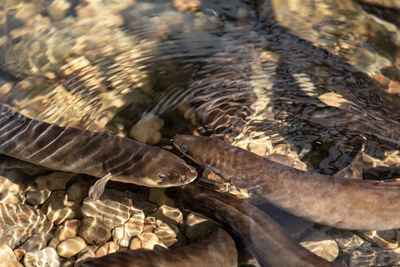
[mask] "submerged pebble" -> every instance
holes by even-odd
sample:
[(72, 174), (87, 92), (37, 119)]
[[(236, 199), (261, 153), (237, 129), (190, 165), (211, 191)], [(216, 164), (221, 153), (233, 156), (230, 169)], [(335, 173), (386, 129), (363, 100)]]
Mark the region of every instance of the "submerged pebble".
[(55, 249), (53, 248), (48, 248), (50, 247), (40, 250), (26, 253), (26, 254), (24, 258), (24, 265), (27, 267), (48, 266), (52, 266), (56, 267), (60, 266), (60, 260)]
[(65, 240), (59, 243), (57, 247), (57, 251), (58, 255), (65, 258), (69, 258), (77, 254), (83, 249), (87, 246), (85, 240), (80, 237), (74, 237)]

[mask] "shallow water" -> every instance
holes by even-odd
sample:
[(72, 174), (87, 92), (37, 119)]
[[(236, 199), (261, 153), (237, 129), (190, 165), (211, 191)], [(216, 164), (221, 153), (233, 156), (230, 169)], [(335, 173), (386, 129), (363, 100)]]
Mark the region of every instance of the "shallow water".
[[(378, 166), (391, 167), (399, 164), (400, 132), (400, 23), (395, 14), (400, 14), (399, 7), (385, 7), (348, 0), (256, 1), (186, 1), (186, 6), (179, 1), (38, 1), (29, 4), (21, 1), (1, 0), (0, 7), (0, 99), (27, 116), (64, 126), (68, 125), (95, 131), (107, 130), (122, 136), (128, 136), (157, 145), (170, 145), (169, 139), (178, 133), (183, 133), (216, 136), (263, 156), (282, 154), (289, 157), (291, 165), (302, 169), (333, 175), (339, 172), (349, 178), (369, 178), (368, 171)], [(335, 261), (354, 266), (365, 265), (396, 264), (400, 254), (393, 250), (383, 250), (371, 237), (361, 234), (315, 226), (254, 201), (289, 230), (297, 240), (307, 240), (315, 232), (322, 234), (317, 238), (334, 240), (341, 250)], [(352, 235), (352, 240), (360, 239), (360, 249), (345, 242), (346, 235)], [(132, 130), (136, 124), (148, 131), (143, 134)], [(389, 179), (398, 176), (395, 171)]]

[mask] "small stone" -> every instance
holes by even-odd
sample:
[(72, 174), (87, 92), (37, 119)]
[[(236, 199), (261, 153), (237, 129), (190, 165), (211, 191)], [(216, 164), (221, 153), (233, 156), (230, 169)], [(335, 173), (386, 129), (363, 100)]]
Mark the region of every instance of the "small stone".
[(160, 241), (168, 247), (172, 246), (174, 244), (178, 241), (176, 237), (177, 237), (177, 235), (174, 230), (173, 231), (169, 225), (158, 220), (157, 219), (156, 225), (157, 223), (157, 227), (154, 231), (154, 234), (158, 237)]
[(204, 216), (198, 213), (192, 212), (187, 215), (185, 235), (188, 237), (191, 242), (194, 242), (203, 238), (212, 232), (216, 231), (216, 230), (218, 226), (213, 222), (208, 219)]
[(60, 240), (59, 240), (55, 237), (53, 237), (49, 242), (47, 246), (50, 247), (56, 248), (60, 242)]
[(4, 194), (0, 193), (0, 203), (6, 204), (19, 203), (20, 203), (20, 200), (14, 195), (10, 192), (8, 192)]
[(94, 258), (96, 257), (95, 252), (97, 250), (97, 246), (87, 246), (87, 247), (82, 250), (82, 251), (78, 253), (76, 263), (82, 262), (83, 261), (89, 258)]
[(200, 6), (201, 2), (200, 0), (173, 0), (173, 6), (177, 9), (183, 11), (188, 10), (192, 12), (196, 11), (199, 6)]
[(311, 234), (304, 239), (300, 244), (301, 245), (313, 253), (325, 259), (330, 262), (333, 262), (337, 257), (339, 253), (339, 248), (336, 242), (329, 236), (321, 232), (317, 231)]
[(77, 254), (83, 249), (87, 246), (85, 240), (80, 237), (74, 237), (61, 242), (60, 243), (57, 247), (57, 251), (58, 255), (63, 257), (65, 258), (69, 258)]
[(375, 244), (382, 248), (383, 249), (395, 249), (399, 247), (399, 235), (398, 230), (393, 229), (395, 230), (390, 230), (374, 231), (376, 230), (369, 231), (365, 231), (359, 232), (362, 234), (361, 235), (373, 240)]
[(69, 238), (71, 238), (77, 236), (78, 230), (79, 226), (80, 228), (81, 223), (79, 220), (75, 219), (73, 220), (68, 220), (62, 225), (57, 229), (56, 235), (59, 241), (63, 241)]
[(67, 10), (68, 10), (71, 4), (68, 1), (64, 0), (55, 0), (47, 7), (47, 11), (52, 19), (57, 21), (62, 19), (65, 18)]
[(56, 251), (54, 248), (44, 248), (44, 249), (32, 252), (27, 252), (24, 258), (24, 263), (25, 267), (49, 266), (59, 267), (60, 265), (60, 261)]
[(9, 266), (22, 266), (18, 261), (16, 256), (11, 248), (5, 244), (1, 244), (3, 245), (0, 245), (0, 257), (1, 261), (0, 266), (8, 267)]
[(135, 239), (134, 237), (131, 241), (131, 243), (129, 247), (132, 250), (136, 250), (142, 248), (141, 246), (141, 242), (139, 238), (137, 236)]
[(52, 173), (44, 176), (40, 176), (35, 179), (36, 186), (40, 189), (48, 189), (52, 191), (59, 190), (64, 190), (66, 189), (66, 185), (76, 174), (72, 173), (58, 172), (54, 172)]
[(173, 199), (169, 198), (165, 193), (165, 188), (151, 188), (150, 190), (148, 199), (152, 202), (157, 204), (160, 206), (164, 204), (170, 206), (174, 206), (175, 203)]
[(155, 217), (146, 217), (144, 220), (144, 226), (142, 232), (146, 232), (151, 233), (155, 230), (157, 226), (156, 225), (156, 221)]
[(61, 224), (66, 220), (75, 218), (76, 216), (77, 205), (73, 202), (68, 200), (68, 194), (64, 191), (56, 191), (51, 194), (50, 198), (46, 201), (42, 208), (43, 212), (45, 212), (47, 216), (50, 221), (56, 224)]
[(129, 242), (131, 238), (131, 236), (127, 234), (127, 233), (125, 230), (125, 225), (121, 225), (116, 227), (112, 230), (112, 233), (113, 241), (120, 246), (124, 247), (128, 247), (129, 246)]
[(111, 241), (105, 244), (97, 249), (95, 253), (96, 257), (101, 257), (107, 255), (111, 253), (117, 252), (119, 250), (120, 246), (119, 246), (115, 243)]
[(125, 227), (127, 234), (131, 236), (131, 237), (139, 235), (143, 230), (144, 224), (145, 215), (143, 211), (138, 209), (132, 208), (132, 210), (133, 214), (125, 224)]
[(32, 189), (26, 192), (26, 200), (29, 204), (34, 205), (38, 205), (42, 204), (48, 199), (51, 194), (51, 191), (48, 189), (40, 189), (42, 190), (34, 189), (32, 187)]
[(164, 125), (164, 121), (153, 114), (148, 114), (139, 120), (130, 130), (130, 136), (137, 140), (137, 141), (151, 145), (157, 144), (160, 140), (162, 135), (161, 130)]
[(21, 184), (15, 183), (3, 176), (0, 176), (0, 193), (4, 193), (3, 194), (7, 193), (11, 193), (14, 195), (18, 195), (22, 194), (23, 190), (23, 188)]
[(144, 249), (153, 250), (154, 246), (157, 245), (161, 246), (166, 248), (166, 247), (159, 239), (154, 233), (142, 233), (137, 237), (140, 239), (141, 243), (141, 247)]
[(33, 3), (24, 3), (23, 5), (18, 8), (16, 14), (15, 13), (15, 18), (16, 18), (23, 21), (27, 21), (29, 20), (37, 14), (41, 12), (42, 8), (39, 4)]
[(68, 199), (75, 202), (76, 203), (81, 203), (84, 199), (84, 198), (88, 196), (88, 191), (92, 184), (89, 181), (81, 179), (73, 183), (67, 190), (68, 195)]
[[(18, 262), (20, 262), (22, 260), (26, 253), (26, 250), (22, 249), (23, 248), (19, 248), (17, 249), (16, 249), (13, 251), (15, 255)], [(1, 252), (1, 248), (0, 250)]]
[(46, 220), (43, 225), (41, 231), (34, 234), (28, 238), (20, 248), (21, 248), (27, 251), (33, 251), (40, 250), (46, 247), (47, 243), (53, 236), (50, 232), (53, 226), (53, 225), (50, 221)]
[(105, 226), (103, 222), (96, 219), (92, 217), (87, 217), (83, 218), (81, 227), (79, 232), (79, 236), (80, 236), (89, 244), (94, 244), (99, 245), (103, 244), (111, 238), (111, 231)]
[(165, 205), (163, 205), (159, 207), (159, 208), (156, 212), (150, 215), (155, 217), (155, 218), (167, 223), (168, 224), (181, 224), (183, 221), (183, 214), (180, 209), (172, 207)]

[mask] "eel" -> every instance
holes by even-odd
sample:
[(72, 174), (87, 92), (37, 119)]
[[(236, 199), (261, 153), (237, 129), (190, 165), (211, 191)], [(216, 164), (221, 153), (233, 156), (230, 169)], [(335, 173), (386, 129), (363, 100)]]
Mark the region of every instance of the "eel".
[(231, 267), (237, 267), (237, 252), (235, 244), (232, 238), (222, 228), (218, 228), (216, 231), (210, 234), (205, 238), (196, 242), (180, 248), (167, 249), (161, 248), (157, 246), (153, 251), (143, 249), (118, 252), (107, 255), (99, 258), (89, 259), (77, 265), (80, 267), (102, 266), (113, 267), (121, 266), (130, 267), (152, 267), (156, 266), (169, 267), (176, 267), (174, 266), (187, 267), (199, 266), (218, 267), (222, 266)]
[(339, 264), (331, 263), (309, 251), (295, 242), (285, 230), (269, 216), (247, 201), (241, 200), (229, 195), (216, 192), (198, 183), (191, 183), (193, 184), (183, 186), (180, 190), (180, 194), (185, 205), (194, 210), (200, 212), (230, 229), (245, 242), (255, 254), (261, 266), (291, 266), (295, 267), (300, 266), (316, 266), (320, 267), (337, 266), (343, 266)]
[(173, 141), (178, 150), (198, 164), (206, 166), (239, 188), (252, 189), (272, 204), (292, 214), (310, 221), (337, 228), (353, 230), (384, 230), (400, 228), (400, 183), (353, 179), (337, 177), (299, 170), (267, 159), (218, 139), (201, 136), (177, 135)]
[(28, 118), (4, 105), (0, 105), (0, 153), (31, 163), (51, 169), (68, 172), (80, 173), (102, 178), (93, 185), (89, 191), (89, 196), (94, 199), (98, 199), (101, 195), (108, 180), (135, 184), (150, 187), (163, 187), (178, 186), (193, 181), (197, 175), (195, 168), (187, 165), (183, 159), (167, 151), (140, 143), (128, 138), (121, 137), (104, 132), (93, 132), (71, 127), (61, 127), (55, 124), (51, 124)]

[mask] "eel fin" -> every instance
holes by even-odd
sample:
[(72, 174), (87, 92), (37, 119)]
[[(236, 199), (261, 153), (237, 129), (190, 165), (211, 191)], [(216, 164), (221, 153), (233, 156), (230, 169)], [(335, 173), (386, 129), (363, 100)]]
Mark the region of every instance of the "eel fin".
[(88, 194), (91, 199), (95, 201), (96, 201), (100, 198), (104, 191), (107, 183), (111, 178), (111, 174), (108, 173), (96, 181), (95, 184), (90, 187)]
[(231, 183), (235, 186), (241, 189), (243, 189), (250, 190), (259, 188), (262, 185), (252, 185), (247, 181), (246, 180), (241, 178), (238, 178), (234, 177), (236, 178), (231, 178)]

